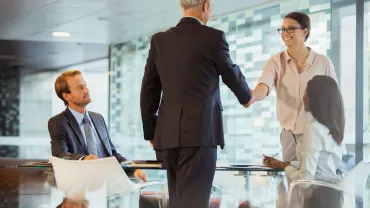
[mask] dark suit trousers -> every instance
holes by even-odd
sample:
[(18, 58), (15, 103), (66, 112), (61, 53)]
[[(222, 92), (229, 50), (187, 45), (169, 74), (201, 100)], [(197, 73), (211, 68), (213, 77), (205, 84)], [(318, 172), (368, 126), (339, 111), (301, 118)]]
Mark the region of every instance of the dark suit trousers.
[(169, 208), (206, 208), (208, 207), (215, 170), (217, 157), (217, 147), (191, 147), (189, 148), (177, 148), (164, 150), (165, 156), (165, 163), (167, 172), (169, 195)]

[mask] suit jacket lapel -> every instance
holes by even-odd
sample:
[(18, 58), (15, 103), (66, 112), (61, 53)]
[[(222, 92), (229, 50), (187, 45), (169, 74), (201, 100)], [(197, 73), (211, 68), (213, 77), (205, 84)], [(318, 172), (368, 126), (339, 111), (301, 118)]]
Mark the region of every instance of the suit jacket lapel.
[(69, 120), (69, 124), (73, 130), (76, 134), (81, 145), (85, 153), (88, 153), (87, 148), (87, 144), (86, 146), (85, 140), (80, 129), (79, 125), (73, 115), (68, 108), (65, 111), (66, 115)]

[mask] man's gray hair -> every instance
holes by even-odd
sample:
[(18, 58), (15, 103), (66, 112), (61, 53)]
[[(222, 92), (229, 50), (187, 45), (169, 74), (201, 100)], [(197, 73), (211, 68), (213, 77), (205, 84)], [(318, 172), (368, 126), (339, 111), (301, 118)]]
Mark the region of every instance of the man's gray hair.
[(201, 6), (206, 0), (180, 0), (181, 7), (185, 10), (186, 10), (190, 8), (197, 8)]

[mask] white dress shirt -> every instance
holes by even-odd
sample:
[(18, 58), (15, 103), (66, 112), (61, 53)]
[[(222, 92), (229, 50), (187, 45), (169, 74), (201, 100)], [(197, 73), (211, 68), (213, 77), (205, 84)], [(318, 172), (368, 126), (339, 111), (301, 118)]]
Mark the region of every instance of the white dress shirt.
[(334, 183), (341, 179), (336, 173), (336, 171), (340, 165), (342, 158), (342, 146), (337, 144), (330, 134), (328, 128), (315, 120), (314, 120), (305, 126), (303, 135), (297, 142), (296, 151), (297, 157), (300, 163), (299, 167), (295, 168), (291, 166), (285, 167), (285, 173), (290, 181), (299, 180), (301, 179), (306, 180), (321, 180)]
[(310, 50), (309, 54), (305, 62), (305, 68), (299, 73), (293, 60), (290, 56), (287, 51), (281, 52), (271, 57), (266, 63), (263, 69), (263, 71), (257, 85), (262, 83), (268, 86), (270, 92), (274, 87), (276, 91), (276, 108), (278, 120), (283, 128), (287, 130), (291, 130), (294, 134), (302, 134), (305, 124), (309, 123), (313, 120), (311, 113), (305, 111), (303, 104), (303, 96), (305, 92), (308, 81), (312, 79), (316, 75), (327, 75), (337, 80), (334, 68), (331, 60), (327, 57), (314, 51), (308, 47)]
[(196, 19), (198, 21), (199, 21), (200, 24), (203, 25), (205, 24), (199, 19), (193, 16), (184, 16), (184, 19), (186, 17)]

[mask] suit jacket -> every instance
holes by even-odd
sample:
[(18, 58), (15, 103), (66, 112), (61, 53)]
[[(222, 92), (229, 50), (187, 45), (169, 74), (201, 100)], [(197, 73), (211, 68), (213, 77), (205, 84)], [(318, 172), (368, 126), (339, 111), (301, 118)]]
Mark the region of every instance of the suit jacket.
[[(61, 158), (67, 156), (71, 159), (76, 160), (83, 156), (88, 155), (87, 147), (82, 133), (76, 120), (70, 110), (67, 107), (65, 111), (49, 119), (48, 126), (49, 132), (51, 139), (51, 145), (52, 155)], [(88, 113), (94, 126), (99, 138), (101, 141), (107, 152), (111, 156), (115, 156), (120, 163), (127, 160), (117, 152), (114, 145), (113, 145), (109, 136), (108, 130), (106, 125), (104, 119), (101, 114), (89, 111)]]
[(146, 140), (153, 140), (155, 149), (164, 149), (184, 147), (215, 146), (219, 145), (224, 146), (224, 140), (222, 118), (223, 109), (220, 97), (219, 80), (220, 75), (223, 81), (234, 93), (241, 104), (249, 103), (251, 97), (250, 90), (238, 66), (233, 63), (230, 58), (228, 45), (226, 41), (224, 32), (202, 25), (195, 18), (183, 18), (176, 27), (153, 35), (142, 82), (140, 103), (144, 134)]

